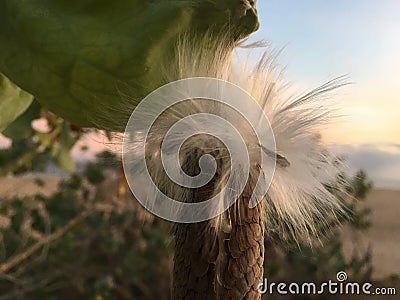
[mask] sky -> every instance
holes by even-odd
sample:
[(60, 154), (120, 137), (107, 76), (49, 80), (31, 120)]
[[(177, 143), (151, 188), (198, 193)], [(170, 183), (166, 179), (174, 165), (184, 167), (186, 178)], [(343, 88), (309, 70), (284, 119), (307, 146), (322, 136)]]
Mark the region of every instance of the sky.
[(278, 59), (279, 64), (285, 68), (285, 78), (301, 89), (308, 90), (338, 76), (347, 75), (351, 84), (336, 93), (336, 101), (340, 106), (341, 119), (322, 133), (323, 140), (340, 154), (345, 154), (351, 167), (355, 169), (363, 168), (367, 171), (378, 186), (400, 188), (400, 0), (341, 0), (329, 1), (307, 0), (260, 0), (257, 2), (261, 28), (252, 36), (252, 40), (265, 40), (275, 48), (284, 50)]

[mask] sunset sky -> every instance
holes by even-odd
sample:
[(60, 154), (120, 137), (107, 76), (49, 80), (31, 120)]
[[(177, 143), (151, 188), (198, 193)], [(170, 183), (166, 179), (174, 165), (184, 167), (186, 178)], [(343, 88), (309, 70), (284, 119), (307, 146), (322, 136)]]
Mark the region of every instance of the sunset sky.
[(349, 80), (354, 84), (339, 91), (338, 95), (343, 113), (347, 116), (344, 121), (329, 130), (324, 136), (328, 141), (356, 145), (368, 143), (400, 143), (400, 0), (342, 0), (328, 1), (306, 0), (299, 1), (289, 0), (258, 0), (258, 8), (261, 26), (260, 30), (254, 35), (253, 39), (265, 39), (277, 48), (285, 47), (279, 61), (286, 69), (286, 77), (299, 86), (310, 89), (334, 77), (348, 74)]
[(307, 0), (258, 0), (258, 8), (261, 26), (260, 30), (252, 36), (252, 40), (265, 40), (277, 49), (285, 48), (278, 59), (279, 64), (286, 69), (286, 79), (301, 91), (308, 90), (340, 75), (348, 75), (349, 81), (353, 83), (337, 92), (336, 97), (340, 107), (340, 111), (344, 116), (340, 121), (323, 132), (323, 139), (337, 154), (344, 155), (353, 170), (363, 168), (378, 187), (400, 188), (400, 0), (341, 0), (329, 1)]

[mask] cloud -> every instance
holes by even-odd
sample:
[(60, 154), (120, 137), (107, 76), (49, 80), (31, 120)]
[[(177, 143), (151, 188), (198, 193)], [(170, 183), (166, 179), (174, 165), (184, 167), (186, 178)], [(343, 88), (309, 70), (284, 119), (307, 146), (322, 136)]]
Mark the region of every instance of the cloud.
[(365, 144), (357, 146), (345, 145), (336, 146), (333, 152), (339, 155), (343, 155), (345, 157), (348, 164), (353, 171), (361, 169), (365, 170), (376, 186), (381, 187), (400, 188), (400, 144), (394, 143), (389, 144)]

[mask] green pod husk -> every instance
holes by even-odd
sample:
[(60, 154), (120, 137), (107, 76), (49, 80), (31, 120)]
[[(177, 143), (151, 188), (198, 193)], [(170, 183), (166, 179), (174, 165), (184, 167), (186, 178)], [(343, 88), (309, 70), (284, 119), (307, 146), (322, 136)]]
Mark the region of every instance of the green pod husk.
[[(125, 87), (129, 87), (130, 103), (129, 108), (133, 107), (151, 91), (165, 83), (160, 73), (159, 66), (165, 66), (170, 61), (179, 38), (188, 33), (198, 36), (209, 35), (211, 39), (216, 39), (222, 31), (233, 43), (245, 37), (258, 28), (257, 14), (253, 1), (243, 0), (156, 0), (150, 1), (128, 0), (33, 0), (29, 1), (17, 0), (0, 0), (0, 71), (22, 88), (37, 98), (39, 102), (50, 110), (78, 125), (86, 127), (95, 127), (115, 131), (122, 131), (127, 120), (126, 114), (118, 114), (128, 107), (121, 98), (121, 92)], [(113, 118), (119, 122), (107, 122), (108, 118)], [(102, 111), (107, 111), (107, 116), (101, 116)]]

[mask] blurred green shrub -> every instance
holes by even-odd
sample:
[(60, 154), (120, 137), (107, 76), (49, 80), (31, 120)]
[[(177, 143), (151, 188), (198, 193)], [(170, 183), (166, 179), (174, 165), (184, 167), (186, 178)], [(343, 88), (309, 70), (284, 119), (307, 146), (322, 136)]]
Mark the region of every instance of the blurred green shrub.
[[(126, 184), (122, 177), (107, 182), (108, 186), (100, 184), (112, 173), (118, 174), (118, 164), (115, 164), (116, 158), (108, 152), (98, 154), (98, 164), (90, 163), (83, 174), (74, 174), (67, 180), (61, 182), (57, 192), (49, 197), (38, 195), (32, 198), (15, 198), (2, 201), (0, 212), (0, 267), (0, 299), (168, 299), (171, 243), (159, 221), (147, 214), (130, 196), (128, 192), (118, 196), (118, 184)], [(27, 257), (20, 254), (25, 254), (39, 243), (43, 243), (42, 247)], [(57, 235), (55, 239), (48, 238)]]

